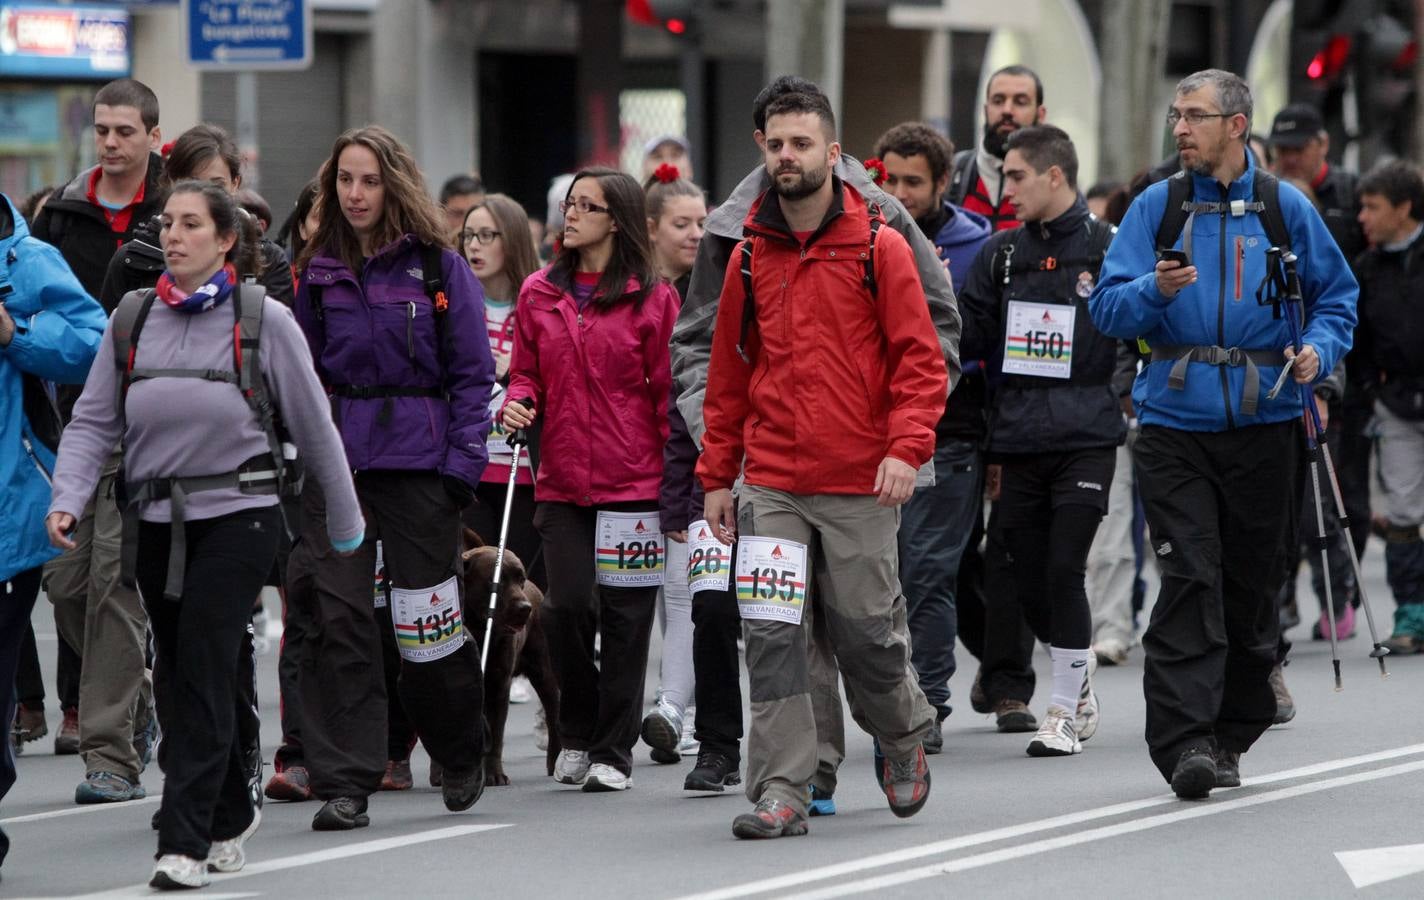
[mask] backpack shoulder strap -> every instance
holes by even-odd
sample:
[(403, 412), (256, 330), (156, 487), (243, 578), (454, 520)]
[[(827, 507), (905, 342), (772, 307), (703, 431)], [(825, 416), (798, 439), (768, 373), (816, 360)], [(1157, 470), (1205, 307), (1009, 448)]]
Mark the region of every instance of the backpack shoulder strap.
[(863, 283), (869, 292), (872, 300), (878, 300), (878, 284), (875, 274), (875, 250), (878, 234), (883, 222), (880, 209), (877, 205), (871, 203), (869, 211), (870, 215), (869, 224), (869, 238), (867, 258), (864, 269)]
[(266, 295), (265, 287), (259, 284), (241, 284), (231, 297), (235, 321), (234, 346), (234, 360), (237, 377), (237, 385), (267, 438), (270, 452), (278, 473), (279, 494), (285, 491), (288, 482), (282, 444), (277, 425), (276, 411), (260, 368), (259, 350)]
[(753, 246), (754, 237), (749, 234), (742, 239), (740, 253), (740, 275), (744, 292), (743, 307), (737, 351), (744, 361), (750, 364), (751, 361), (746, 349), (751, 328), (755, 322), (756, 314), (752, 272)]
[(138, 337), (156, 297), (156, 291), (150, 288), (128, 292), (122, 297), (113, 315), (112, 335), (114, 343), (114, 360), (119, 373), (117, 407), (122, 418), (125, 399), (131, 380)]
[(1156, 250), (1172, 249), (1181, 233), (1191, 211), (1185, 206), (1193, 200), (1194, 188), (1190, 173), (1184, 169), (1167, 178), (1168, 187), (1166, 204), (1156, 237)]
[(1259, 214), (1267, 236), (1273, 246), (1283, 249), (1290, 249), (1290, 235), (1284, 219), (1279, 197), (1279, 181), (1275, 175), (1258, 168), (1255, 172), (1253, 190), (1256, 200), (1263, 204)]
[(444, 315), (448, 309), (448, 299), (444, 291), (442, 249), (439, 245), (421, 242), (423, 280), (425, 291), (435, 308), (437, 317)]
[(958, 151), (953, 157), (951, 167), (951, 182), (946, 195), (947, 200), (956, 205), (961, 205), (965, 197), (973, 186), (970, 174), (975, 168), (974, 163), (975, 151), (971, 148)]

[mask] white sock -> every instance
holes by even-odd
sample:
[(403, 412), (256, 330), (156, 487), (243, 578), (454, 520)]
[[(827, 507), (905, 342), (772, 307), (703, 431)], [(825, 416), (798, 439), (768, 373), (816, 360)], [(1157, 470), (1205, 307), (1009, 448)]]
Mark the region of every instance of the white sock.
[(1091, 649), (1066, 649), (1050, 646), (1053, 673), (1052, 678), (1051, 704), (1072, 712), (1076, 711), (1079, 698), (1088, 670), (1088, 660), (1092, 653)]

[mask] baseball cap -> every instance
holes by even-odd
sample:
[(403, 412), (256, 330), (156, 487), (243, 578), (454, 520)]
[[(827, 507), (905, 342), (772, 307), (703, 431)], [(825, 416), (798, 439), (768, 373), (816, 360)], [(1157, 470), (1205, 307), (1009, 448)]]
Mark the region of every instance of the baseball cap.
[(1323, 120), (1316, 108), (1308, 104), (1291, 104), (1281, 110), (1274, 119), (1269, 137), (1270, 144), (1288, 147), (1301, 147), (1325, 130)]
[(644, 145), (644, 157), (648, 156), (665, 144), (676, 144), (686, 153), (690, 155), (691, 151), (690, 145), (686, 138), (679, 135), (665, 134), (653, 138)]

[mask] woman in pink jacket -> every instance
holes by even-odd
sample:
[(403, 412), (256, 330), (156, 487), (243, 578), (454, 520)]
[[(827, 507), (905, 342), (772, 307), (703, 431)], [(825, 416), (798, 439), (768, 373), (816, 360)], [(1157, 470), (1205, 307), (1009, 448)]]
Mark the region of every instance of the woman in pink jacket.
[[(540, 464), (536, 476), (535, 524), (542, 538), (550, 589), (542, 614), (562, 695), (559, 726), (564, 748), (555, 768), (555, 780), (590, 792), (627, 790), (631, 785), (631, 751), (639, 735), (643, 683), (657, 592), (663, 576), (662, 536), (657, 512), (670, 383), (669, 340), (679, 307), (676, 290), (656, 274), (651, 255), (641, 187), (631, 177), (609, 169), (590, 169), (577, 173), (561, 206), (566, 217), (562, 244), (552, 264), (528, 278), (520, 293), (505, 424), (512, 431), (542, 420)], [(594, 665), (594, 633), (601, 635), (601, 665)]]

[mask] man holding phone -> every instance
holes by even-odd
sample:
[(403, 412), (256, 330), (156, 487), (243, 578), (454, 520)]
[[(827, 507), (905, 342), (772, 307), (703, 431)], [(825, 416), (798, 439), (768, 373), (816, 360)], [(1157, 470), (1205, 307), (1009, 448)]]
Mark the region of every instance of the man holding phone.
[[(1133, 202), (1107, 255), (1089, 307), (1094, 323), (1108, 335), (1145, 340), (1152, 347), (1151, 361), (1136, 378), (1133, 394), (1141, 428), (1135, 451), (1137, 476), (1163, 584), (1142, 642), (1145, 653), (1146, 736), (1153, 761), (1181, 799), (1204, 799), (1212, 788), (1240, 785), (1239, 758), (1272, 723), (1277, 705), (1269, 680), (1280, 634), (1275, 600), (1298, 521), (1301, 488), (1300, 388), (1267, 393), (1286, 368), (1298, 386), (1324, 379), (1350, 345), (1358, 288), (1348, 266), (1313, 205), (1297, 189), (1259, 171), (1246, 148), (1252, 110), (1251, 92), (1239, 75), (1206, 69), (1180, 81), (1168, 117), (1184, 171), (1147, 189)], [(1255, 296), (1280, 247), (1297, 254), (1306, 325), (1299, 346), (1292, 343), (1289, 324)], [(1168, 197), (1185, 186), (1191, 188), (1180, 235), (1164, 235), (1164, 217), (1175, 215)]]

